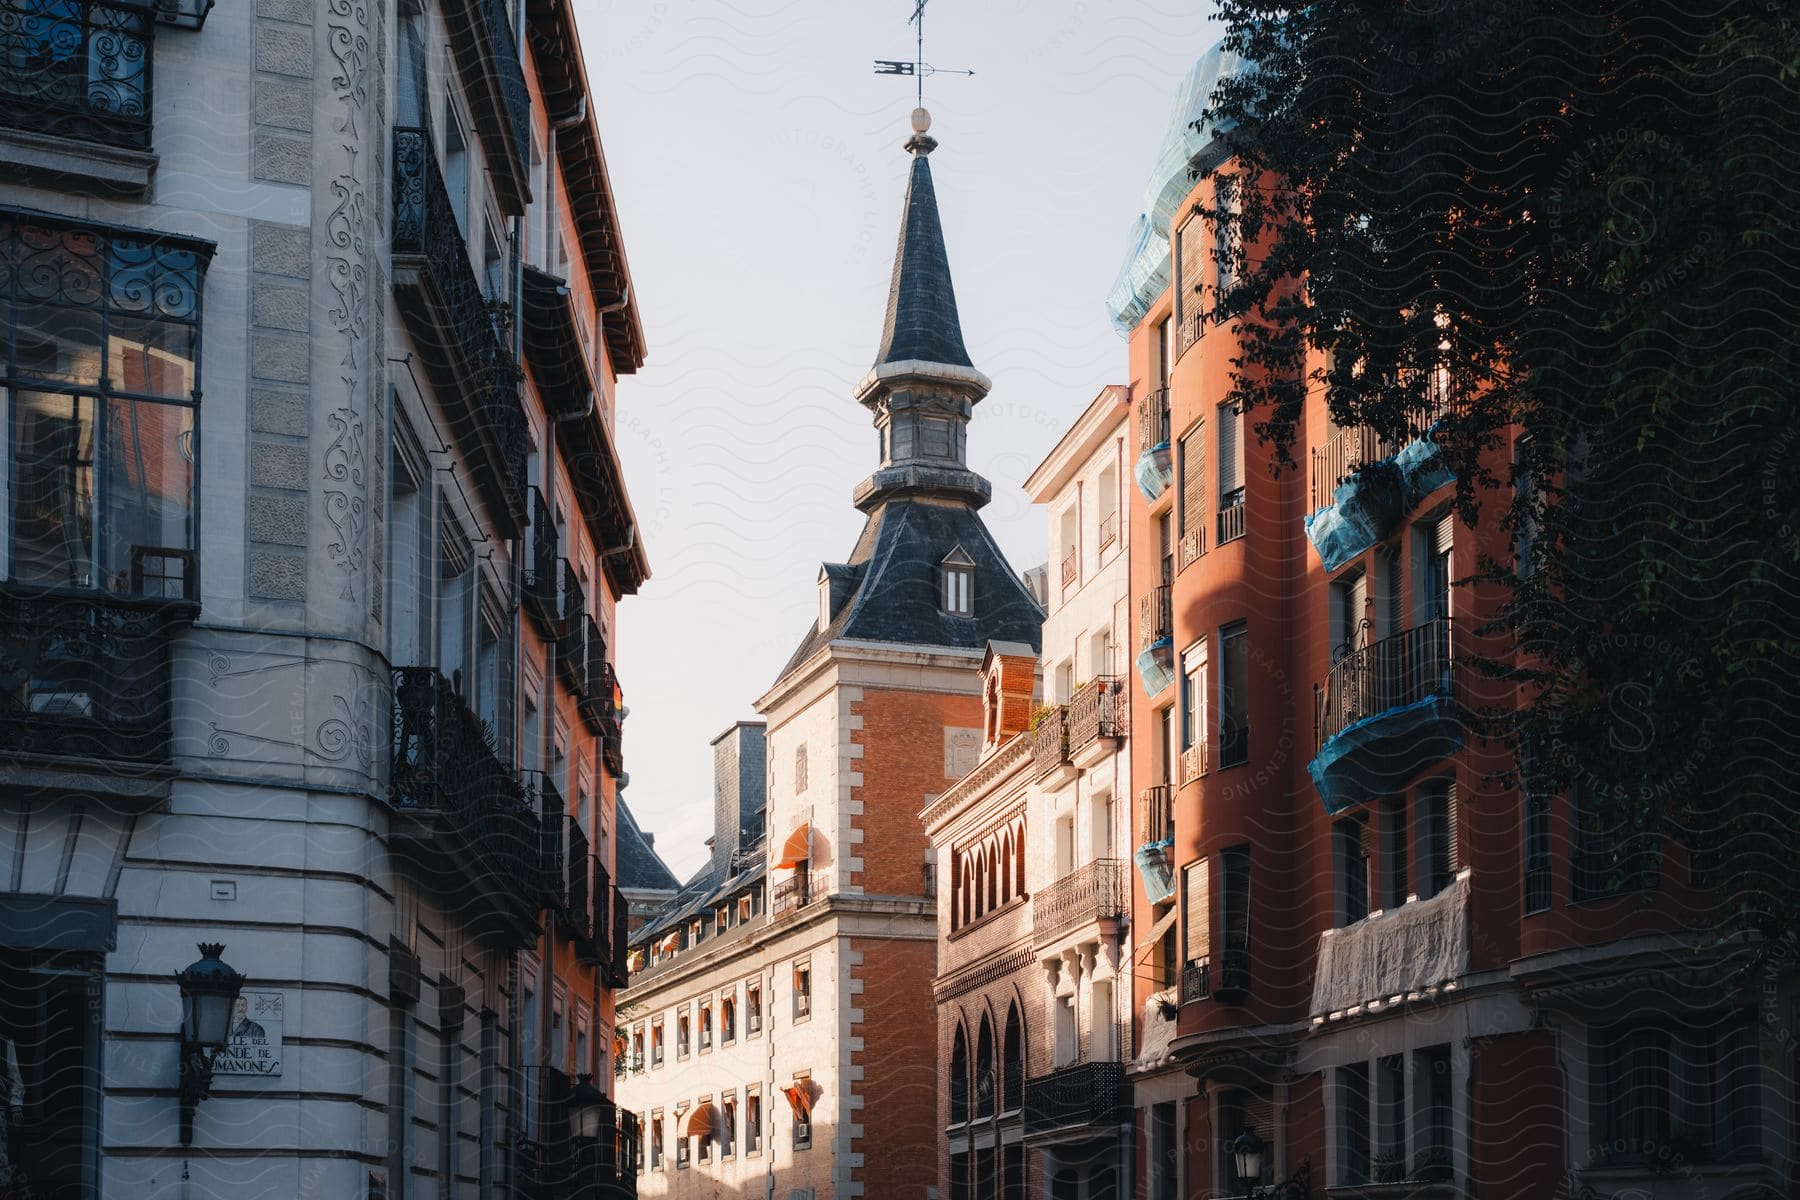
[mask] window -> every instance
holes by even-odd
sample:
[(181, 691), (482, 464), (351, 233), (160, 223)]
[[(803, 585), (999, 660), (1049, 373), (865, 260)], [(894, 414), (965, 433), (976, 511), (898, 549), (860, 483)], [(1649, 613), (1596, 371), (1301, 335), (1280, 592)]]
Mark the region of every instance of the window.
[(728, 997), (721, 1000), (720, 1005), (720, 1039), (722, 1044), (730, 1044), (736, 1040), (736, 1005), (732, 998)]
[(1183, 654), (1183, 684), (1181, 692), (1181, 746), (1183, 753), (1183, 769), (1180, 780), (1184, 783), (1205, 773), (1208, 648), (1206, 640), (1202, 639)]
[(1169, 380), (1169, 372), (1174, 358), (1172, 332), (1172, 321), (1166, 318), (1156, 325), (1153, 335), (1151, 348), (1154, 359), (1152, 376), (1156, 379), (1158, 388), (1166, 388)]
[(649, 1157), (651, 1170), (661, 1170), (664, 1151), (664, 1121), (662, 1115), (653, 1115), (649, 1123)]
[(1245, 536), (1245, 480), (1244, 475), (1242, 415), (1235, 405), (1226, 404), (1219, 407), (1219, 502), (1217, 543), (1221, 544)]
[(1117, 468), (1111, 463), (1101, 470), (1097, 485), (1097, 529), (1096, 546), (1102, 550), (1118, 541), (1119, 533), (1119, 485)]
[(469, 230), (468, 217), (470, 178), (468, 139), (463, 124), (451, 103), (447, 99), (445, 107), (445, 144), (443, 176), (451, 207), (458, 226), (466, 238)]
[(1416, 793), (1417, 863), (1416, 893), (1423, 900), (1436, 895), (1449, 885), (1457, 869), (1456, 834), (1456, 789), (1452, 779), (1430, 781)]
[(389, 466), (391, 482), (387, 584), (389, 653), (395, 665), (414, 666), (427, 664), (430, 656), (426, 640), (429, 618), (429, 549), (432, 526), (429, 493), (424, 490), (430, 472), (425, 458), (402, 416), (395, 416)]
[(1367, 1063), (1354, 1063), (1337, 1068), (1338, 1164), (1337, 1186), (1364, 1185), (1370, 1181), (1369, 1072)]
[(1248, 845), (1225, 850), (1221, 853), (1222, 893), (1221, 933), (1223, 942), (1220, 987), (1229, 991), (1245, 991), (1250, 985), (1251, 858)]
[(1330, 637), (1334, 648), (1332, 657), (1334, 662), (1353, 651), (1367, 646), (1372, 636), (1367, 572), (1358, 569), (1331, 583)]
[(1524, 809), (1523, 822), (1523, 909), (1526, 915), (1551, 908), (1553, 888), (1550, 848), (1549, 817), (1550, 809), (1549, 798), (1533, 784), (1532, 777), (1527, 773), (1520, 783), (1520, 801)]
[(1417, 1096), (1417, 1128), (1415, 1132), (1416, 1153), (1412, 1178), (1422, 1180), (1448, 1180), (1452, 1169), (1453, 1133), (1453, 1089), (1452, 1062), (1448, 1045), (1416, 1050), (1414, 1079)]
[(960, 1025), (955, 1032), (948, 1073), (949, 1122), (952, 1126), (964, 1124), (969, 1118), (969, 1058), (966, 1037)]
[(1204, 319), (1203, 277), (1205, 222), (1199, 214), (1193, 214), (1177, 229), (1175, 254), (1178, 273), (1174, 290), (1177, 345), (1177, 358), (1201, 337)]
[(999, 1108), (1002, 1113), (1020, 1110), (1023, 1104), (1024, 1058), (1022, 1024), (1016, 1005), (1009, 1005), (1002, 1050), (1002, 1072)]
[(948, 615), (959, 616), (972, 616), (972, 584), (974, 561), (958, 546), (939, 564), (942, 587), (941, 599), (943, 612)]
[(794, 993), (793, 1002), (794, 1016), (796, 1020), (809, 1016), (811, 1004), (810, 983), (811, 974), (809, 963), (795, 966), (793, 978)]
[(678, 1059), (684, 1059), (689, 1056), (691, 1041), (691, 1019), (687, 1011), (682, 1011), (677, 1018), (677, 1043), (676, 1050)]
[(1061, 557), (1060, 581), (1062, 588), (1069, 589), (1078, 582), (1080, 559), (1077, 504), (1072, 504), (1060, 514), (1060, 535), (1057, 550)]
[(1336, 923), (1340, 928), (1366, 918), (1369, 910), (1369, 891), (1368, 868), (1365, 843), (1365, 820), (1362, 814), (1356, 813), (1338, 820), (1333, 827), (1334, 871), (1336, 882)]
[(789, 1102), (793, 1120), (792, 1144), (795, 1150), (810, 1148), (812, 1140), (812, 1129), (811, 1114), (813, 1101), (810, 1080), (802, 1079), (783, 1090)]
[(796, 793), (804, 792), (808, 785), (808, 770), (807, 747), (803, 744), (796, 747), (794, 758), (794, 789)]
[(715, 909), (714, 934), (723, 934), (730, 928), (730, 908), (728, 904)]
[(1454, 538), (1454, 514), (1446, 513), (1433, 519), (1421, 523), (1416, 534), (1419, 567), (1417, 608), (1420, 622), (1426, 622), (1451, 616), (1452, 554)]
[(745, 1097), (745, 1116), (744, 1139), (746, 1154), (756, 1154), (760, 1152), (762, 1140), (762, 1118), (761, 1095), (754, 1091), (748, 1091)]
[(745, 998), (747, 1034), (751, 1036), (759, 1034), (762, 1028), (762, 990), (759, 982), (746, 985)]
[(1185, 866), (1183, 873), (1183, 901), (1182, 910), (1183, 964), (1181, 1000), (1188, 1002), (1205, 998), (1210, 993), (1211, 947), (1210, 864), (1204, 857)]
[(996, 1074), (995, 1047), (992, 1025), (984, 1015), (981, 1023), (977, 1043), (974, 1083), (974, 1116), (978, 1119), (992, 1116), (995, 1110)]
[(723, 1099), (721, 1107), (721, 1121), (719, 1135), (720, 1157), (725, 1158), (732, 1157), (735, 1153), (737, 1114), (737, 1103), (734, 1095), (728, 1093)]
[(664, 1022), (660, 1018), (653, 1023), (651, 1031), (651, 1067), (660, 1067), (664, 1060)]
[(691, 1138), (685, 1133), (686, 1117), (686, 1110), (678, 1110), (675, 1115), (675, 1126), (676, 1166), (678, 1170), (690, 1167), (691, 1149)]
[(1624, 1023), (1595, 1031), (1592, 1097), (1597, 1140), (1609, 1149), (1615, 1162), (1703, 1162), (1755, 1156), (1759, 1148), (1763, 1105), (1757, 1025), (1752, 1013), (1689, 1014), (1668, 1023)]
[(173, 598), (197, 596), (195, 510), (196, 428), (202, 282), (211, 247), (184, 239), (41, 221), (0, 208), (0, 260), (15, 268), (0, 276), (0, 307), (11, 310), (11, 342), (0, 347), (0, 480), (6, 480), (9, 514), (0, 548), (0, 577), (21, 583)]
[(1177, 567), (1183, 569), (1202, 555), (1205, 549), (1205, 522), (1208, 510), (1205, 485), (1205, 425), (1202, 420), (1180, 438), (1179, 445), (1178, 470), (1180, 478), (1179, 497), (1179, 515), (1181, 531), (1180, 557)]
[(1585, 797), (1578, 782), (1570, 784), (1569, 795), (1572, 839), (1571, 850), (1571, 901), (1577, 903), (1655, 888), (1658, 872), (1656, 835), (1634, 827), (1620, 805), (1612, 805), (1613, 811), (1604, 814)]
[(1180, 1148), (1177, 1138), (1177, 1103), (1163, 1102), (1152, 1106), (1150, 1117), (1149, 1152), (1150, 1200), (1178, 1200)]
[(0, 63), (0, 122), (32, 132), (144, 150), (150, 146), (151, 70), (154, 22), (151, 10), (99, 2), (73, 3), (68, 0), (0, 0)]
[(57, 1197), (89, 1195), (92, 1164), (98, 1162), (101, 1095), (101, 1034), (104, 999), (101, 955), (0, 950), (0, 1028), (5, 1030), (5, 1046), (0, 1051), (0, 1067), (11, 1076), (7, 1103), (14, 1108), (7, 1125), (24, 1162), (18, 1179), (20, 1195)]
[(1380, 832), (1380, 876), (1379, 903), (1386, 910), (1405, 904), (1409, 894), (1408, 845), (1410, 831), (1408, 827), (1406, 798), (1402, 795), (1382, 798), (1379, 808)]
[(465, 700), (469, 697), (469, 681), (465, 678), (473, 626), (473, 618), (470, 592), (473, 582), (471, 545), (454, 520), (446, 519), (442, 527), (439, 555), (438, 606), (438, 669)]
[(1244, 764), (1249, 758), (1247, 677), (1248, 669), (1248, 647), (1247, 626), (1241, 622), (1222, 628), (1219, 635), (1220, 643), (1219, 699), (1220, 703), (1218, 766), (1223, 768)]
[(1406, 1178), (1406, 1073), (1404, 1055), (1382, 1057), (1377, 1062), (1376, 1086), (1377, 1090), (1376, 1134), (1378, 1148), (1370, 1170), (1375, 1182), (1398, 1182)]
[(1242, 203), (1235, 180), (1220, 179), (1215, 196), (1216, 206), (1221, 215), (1215, 241), (1216, 288), (1221, 295), (1236, 286), (1238, 259), (1241, 254), (1241, 232), (1239, 220), (1242, 210)]

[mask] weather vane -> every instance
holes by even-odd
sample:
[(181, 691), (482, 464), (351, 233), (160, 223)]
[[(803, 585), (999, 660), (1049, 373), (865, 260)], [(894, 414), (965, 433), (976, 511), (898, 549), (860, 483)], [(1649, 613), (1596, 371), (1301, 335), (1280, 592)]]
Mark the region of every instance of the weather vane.
[(911, 76), (915, 77), (918, 107), (923, 108), (923, 80), (926, 76), (941, 73), (961, 74), (971, 76), (976, 73), (971, 69), (937, 68), (923, 61), (923, 16), (928, 0), (915, 0), (914, 8), (908, 23), (916, 26), (916, 52), (914, 60), (875, 60), (874, 70), (876, 74)]

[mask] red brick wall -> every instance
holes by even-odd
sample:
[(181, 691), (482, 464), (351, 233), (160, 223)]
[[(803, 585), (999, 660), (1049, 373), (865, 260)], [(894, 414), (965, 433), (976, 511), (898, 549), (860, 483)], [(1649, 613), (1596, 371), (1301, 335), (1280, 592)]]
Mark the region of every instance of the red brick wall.
[(863, 961), (850, 968), (851, 979), (862, 982), (861, 993), (852, 1001), (862, 1010), (863, 1020), (851, 1027), (851, 1036), (863, 1039), (863, 1050), (853, 1058), (862, 1069), (863, 1081), (847, 1084), (864, 1101), (859, 1118), (864, 1132), (851, 1148), (864, 1156), (863, 1166), (852, 1170), (852, 1180), (862, 1182), (865, 1196), (922, 1196), (927, 1186), (938, 1184), (938, 1071), (934, 1053), (936, 1038), (932, 1022), (935, 943), (857, 938), (850, 945)]
[(1478, 1040), (1472, 1050), (1471, 1073), (1472, 1129), (1470, 1176), (1474, 1196), (1484, 1200), (1518, 1197), (1550, 1197), (1559, 1193), (1565, 1156), (1563, 1080), (1552, 1034), (1546, 1030)]
[(863, 758), (853, 766), (862, 774), (863, 784), (852, 792), (864, 807), (861, 816), (851, 818), (852, 827), (862, 829), (862, 844), (842, 851), (862, 858), (862, 870), (851, 874), (851, 882), (868, 893), (882, 895), (921, 895), (924, 887), (923, 867), (928, 840), (919, 817), (927, 797), (943, 793), (956, 781), (945, 777), (944, 728), (951, 727), (982, 728), (982, 708), (980, 694), (957, 696), (917, 692), (865, 689), (862, 701), (851, 703), (851, 716), (861, 716), (863, 729), (851, 732), (851, 743), (863, 746)]

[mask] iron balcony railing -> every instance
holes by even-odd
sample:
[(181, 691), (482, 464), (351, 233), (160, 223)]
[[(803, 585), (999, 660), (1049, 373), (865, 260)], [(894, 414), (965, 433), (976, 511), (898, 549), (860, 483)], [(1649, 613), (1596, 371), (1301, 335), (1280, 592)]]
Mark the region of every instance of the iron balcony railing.
[(40, 134), (142, 150), (150, 147), (151, 133), (154, 8), (146, 4), (110, 4), (92, 0), (56, 0), (52, 2), (0, 5), (0, 123)]
[(1078, 551), (1074, 548), (1070, 548), (1064, 557), (1061, 564), (1061, 584), (1065, 589), (1076, 580), (1078, 573)]
[(1315, 719), (1320, 747), (1351, 725), (1369, 716), (1418, 702), (1434, 696), (1454, 697), (1455, 684), (1451, 619), (1442, 616), (1395, 635), (1343, 652), (1323, 683), (1315, 686)]
[(1157, 641), (1172, 637), (1172, 587), (1166, 583), (1151, 587), (1140, 599), (1140, 648), (1147, 647)]
[(1141, 454), (1170, 443), (1170, 401), (1168, 389), (1160, 388), (1146, 394), (1139, 402), (1138, 413), (1138, 450)]
[(484, 293), (476, 275), (452, 200), (439, 167), (430, 132), (420, 127), (394, 127), (393, 255), (420, 259), (437, 300), (449, 345), (429, 347), (434, 355), (460, 362), (459, 377), (472, 420), (471, 433), (491, 440), (498, 478), (486, 477), (490, 495), (519, 517), (527, 499), (522, 489), (530, 448), (530, 434), (520, 394), (521, 371), (511, 356), (505, 323)]
[(594, 937), (593, 885), (594, 863), (589, 841), (575, 816), (563, 816), (564, 842), (566, 847), (564, 889), (566, 899), (561, 918), (567, 932), (578, 940), (590, 940)]
[(1128, 877), (1124, 863), (1115, 859), (1097, 859), (1034, 893), (1032, 903), (1034, 936), (1041, 942), (1083, 925), (1104, 920), (1116, 920), (1128, 911)]
[(1138, 838), (1141, 845), (1168, 841), (1172, 839), (1174, 829), (1172, 799), (1172, 788), (1164, 783), (1143, 788), (1139, 794)]
[(1379, 460), (1393, 453), (1398, 448), (1381, 440), (1371, 427), (1358, 425), (1338, 429), (1325, 443), (1311, 451), (1310, 472), (1309, 511), (1316, 511), (1331, 504), (1338, 486), (1362, 465)]
[(630, 953), (630, 914), (628, 900), (616, 884), (612, 886), (611, 945), (609, 985), (618, 990), (628, 986), (630, 975), (629, 957)]
[(530, 99), (519, 50), (508, 11), (509, 5), (502, 0), (471, 0), (474, 20), (472, 32), (477, 39), (485, 39), (480, 70), (486, 82), (495, 89), (504, 131), (510, 143), (510, 151), (528, 171), (530, 164)]
[(810, 881), (807, 875), (799, 874), (777, 884), (773, 890), (773, 910), (777, 916), (803, 907), (810, 903)]
[(580, 651), (583, 661), (579, 670), (579, 691), (578, 711), (592, 729), (599, 733), (603, 725), (613, 714), (613, 670), (606, 657), (607, 649), (597, 622), (590, 616), (585, 621), (583, 643)]
[[(623, 709), (622, 699), (615, 703), (609, 699), (608, 711), (598, 724), (599, 740), (598, 751), (604, 767), (615, 779), (623, 774), (622, 734), (623, 730)], [(606, 693), (609, 698), (621, 696), (613, 669), (610, 664), (605, 667), (605, 677), (608, 682)]]
[(588, 632), (592, 624), (587, 608), (585, 589), (572, 567), (565, 558), (562, 562), (562, 615), (561, 630), (556, 643), (557, 664), (569, 685), (579, 696), (585, 692), (586, 681)]
[(34, 592), (0, 588), (0, 755), (8, 752), (113, 760), (140, 768), (170, 762), (171, 638), (175, 626), (193, 619), (193, 604), (118, 599), (101, 593)]
[(1116, 511), (1107, 514), (1101, 518), (1098, 528), (1098, 547), (1103, 549), (1117, 541), (1119, 530), (1119, 515)]
[(1245, 488), (1239, 487), (1221, 497), (1220, 506), (1217, 516), (1217, 533), (1216, 544), (1221, 545), (1245, 536), (1246, 529), (1245, 512)]
[(493, 885), (527, 909), (535, 910), (544, 888), (541, 826), (517, 779), (496, 754), (483, 723), (466, 706), (447, 679), (430, 667), (401, 667), (393, 670), (392, 754), (388, 797), (397, 810), (436, 813), (455, 853), (486, 874)]
[(526, 1106), (517, 1124), (518, 1172), (521, 1193), (532, 1200), (560, 1200), (566, 1196), (635, 1197), (642, 1130), (637, 1114), (604, 1100), (597, 1138), (589, 1139), (575, 1137), (568, 1104), (576, 1082), (566, 1073), (550, 1067), (532, 1066), (523, 1068), (526, 1092)]
[(1071, 755), (1103, 738), (1121, 739), (1125, 736), (1126, 720), (1123, 678), (1109, 675), (1093, 678), (1077, 692), (1070, 704), (1068, 718), (1068, 738)]
[(552, 511), (542, 491), (534, 486), (529, 489), (530, 536), (531, 542), (524, 585), (525, 597), (542, 622), (552, 626), (560, 619), (561, 565), (559, 538), (552, 516)]
[(1042, 778), (1069, 761), (1069, 745), (1066, 706), (1056, 705), (1040, 711), (1037, 722), (1030, 732), (1035, 777)]
[(542, 770), (521, 771), (520, 780), (521, 789), (526, 802), (537, 815), (541, 830), (544, 895), (552, 910), (559, 910), (567, 903), (568, 897), (565, 833), (566, 804), (550, 775)]
[(1180, 1003), (1185, 1004), (1207, 999), (1211, 994), (1211, 958), (1201, 958), (1185, 962), (1182, 968), (1180, 983)]
[(1130, 1091), (1119, 1062), (1088, 1062), (1065, 1067), (1050, 1074), (1027, 1079), (1025, 1083), (1024, 1124), (1026, 1137), (1060, 1131), (1114, 1126), (1129, 1118)]
[(592, 898), (590, 937), (577, 943), (576, 956), (578, 960), (597, 964), (604, 972), (609, 971), (613, 957), (611, 908), (615, 890), (609, 869), (596, 857), (593, 862), (590, 894)]

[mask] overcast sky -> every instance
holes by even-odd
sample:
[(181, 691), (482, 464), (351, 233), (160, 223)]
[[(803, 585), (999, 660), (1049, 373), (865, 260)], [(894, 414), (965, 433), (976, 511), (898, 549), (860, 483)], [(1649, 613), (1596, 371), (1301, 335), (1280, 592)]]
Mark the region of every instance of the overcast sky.
[[(872, 59), (911, 59), (910, 0), (579, 0), (587, 65), (649, 347), (648, 365), (619, 386), (619, 444), (654, 578), (620, 609), (619, 665), (626, 702), (627, 801), (681, 876), (702, 863), (711, 825), (711, 738), (753, 710), (815, 617), (818, 563), (846, 558), (861, 527), (850, 490), (876, 466), (877, 443), (868, 413), (850, 397), (877, 349), (903, 193), (912, 80), (873, 74)], [(1102, 385), (1126, 381), (1125, 347), (1103, 309), (1181, 76), (1220, 34), (1206, 0), (930, 0), (925, 61), (978, 72), (925, 79), (939, 149), (931, 157), (966, 344), (994, 390), (976, 409), (969, 439), (971, 464), (994, 484), (986, 519), (1017, 571), (1045, 561), (1046, 526), (1019, 486)]]

